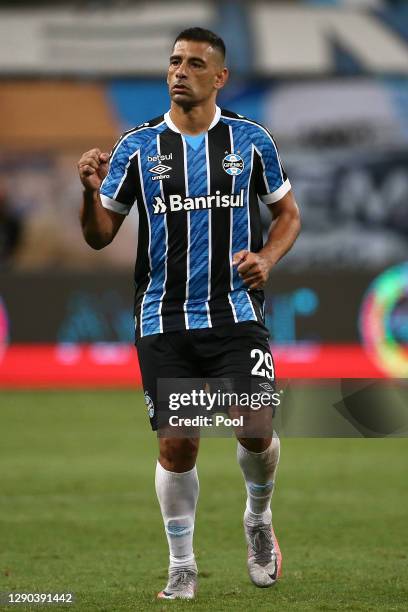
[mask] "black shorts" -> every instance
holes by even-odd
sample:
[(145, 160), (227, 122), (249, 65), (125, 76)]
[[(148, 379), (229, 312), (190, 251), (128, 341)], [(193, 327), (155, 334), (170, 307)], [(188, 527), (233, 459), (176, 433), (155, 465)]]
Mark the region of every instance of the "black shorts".
[(259, 323), (250, 321), (220, 327), (183, 331), (169, 332), (141, 337), (136, 342), (143, 384), (146, 405), (152, 429), (157, 431), (158, 379), (187, 379), (194, 378), (254, 380), (266, 389), (275, 382), (274, 367), (269, 345), (269, 333), (266, 327)]

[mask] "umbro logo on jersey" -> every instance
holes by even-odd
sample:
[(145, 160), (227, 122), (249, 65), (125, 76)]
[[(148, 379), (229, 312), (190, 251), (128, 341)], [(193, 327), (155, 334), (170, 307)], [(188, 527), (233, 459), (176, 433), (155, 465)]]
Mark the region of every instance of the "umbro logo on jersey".
[(233, 194), (229, 194), (221, 195), (218, 190), (215, 195), (200, 196), (192, 198), (187, 197), (183, 198), (179, 195), (170, 195), (167, 203), (161, 197), (155, 196), (153, 204), (153, 214), (163, 214), (169, 212), (196, 210), (206, 210), (215, 208), (244, 207), (244, 189), (241, 189), (239, 195)]
[(161, 180), (170, 178), (170, 175), (168, 173), (172, 168), (163, 164), (158, 164), (158, 165), (148, 170), (156, 176), (152, 176), (151, 178), (153, 181), (157, 180)]
[(152, 173), (158, 174), (162, 174), (171, 170), (172, 169), (170, 166), (162, 165), (164, 164), (160, 164), (148, 170)]
[(232, 153), (225, 156), (222, 163), (224, 171), (229, 175), (234, 176), (240, 175), (244, 169), (244, 161), (240, 155)]
[[(149, 172), (155, 175), (150, 178), (153, 180), (161, 180), (170, 178), (169, 172), (173, 168), (162, 163), (158, 164), (152, 168), (149, 168)], [(147, 156), (147, 162), (161, 162), (168, 161), (172, 160), (172, 153), (166, 154), (168, 155), (163, 155)]]

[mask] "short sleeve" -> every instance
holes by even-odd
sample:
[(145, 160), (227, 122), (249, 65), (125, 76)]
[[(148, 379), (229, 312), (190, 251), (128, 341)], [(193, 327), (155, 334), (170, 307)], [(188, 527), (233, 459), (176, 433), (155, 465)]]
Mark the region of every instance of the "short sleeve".
[(257, 140), (255, 147), (255, 151), (258, 157), (257, 190), (258, 195), (265, 204), (272, 204), (277, 202), (290, 191), (291, 185), (283, 166), (278, 150), (277, 146), (273, 138), (267, 130), (263, 129), (262, 133)]
[(139, 150), (135, 149), (131, 150), (125, 137), (116, 145), (111, 154), (108, 173), (101, 186), (100, 192), (102, 205), (106, 208), (127, 216), (136, 199), (136, 186), (139, 180), (138, 159)]

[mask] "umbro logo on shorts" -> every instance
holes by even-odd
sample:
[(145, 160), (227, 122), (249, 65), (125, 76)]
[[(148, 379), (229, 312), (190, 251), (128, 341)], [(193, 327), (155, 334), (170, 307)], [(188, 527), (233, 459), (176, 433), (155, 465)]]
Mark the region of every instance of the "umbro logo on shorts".
[(274, 392), (274, 388), (267, 382), (263, 383), (259, 383), (259, 386), (266, 390), (268, 392)]

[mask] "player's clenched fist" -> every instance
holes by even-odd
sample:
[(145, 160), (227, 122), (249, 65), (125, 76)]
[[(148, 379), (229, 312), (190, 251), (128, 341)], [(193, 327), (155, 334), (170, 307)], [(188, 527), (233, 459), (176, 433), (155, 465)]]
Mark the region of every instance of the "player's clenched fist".
[(85, 189), (95, 191), (99, 189), (108, 172), (109, 166), (109, 153), (102, 153), (99, 149), (95, 148), (83, 154), (78, 163), (78, 168), (80, 179), (85, 188)]
[(242, 250), (234, 254), (232, 262), (237, 268), (238, 273), (246, 285), (251, 289), (261, 289), (264, 287), (269, 275), (270, 267), (265, 257), (255, 253), (246, 250)]

